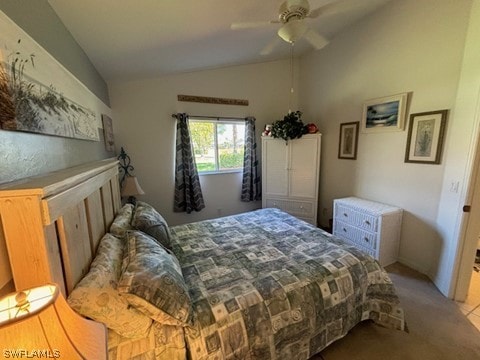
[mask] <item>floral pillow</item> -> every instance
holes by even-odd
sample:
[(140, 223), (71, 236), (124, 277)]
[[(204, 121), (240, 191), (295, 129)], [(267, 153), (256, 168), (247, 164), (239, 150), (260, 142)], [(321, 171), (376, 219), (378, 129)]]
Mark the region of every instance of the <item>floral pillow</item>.
[(134, 229), (131, 224), (134, 209), (134, 205), (127, 203), (120, 210), (116, 216), (110, 228), (110, 233), (117, 237), (122, 238), (125, 236), (126, 231)]
[(133, 227), (153, 237), (162, 245), (168, 249), (171, 249), (170, 231), (168, 225), (163, 217), (150, 205), (144, 202), (138, 201), (136, 205), (135, 212), (133, 216), (132, 223)]
[(127, 236), (127, 248), (124, 254), (123, 272), (118, 283), (118, 289), (132, 305), (154, 320), (169, 325), (191, 325), (192, 311), (192, 305), (187, 286), (183, 277), (179, 263), (175, 256), (156, 242), (152, 237), (139, 231), (128, 231)]
[(86, 317), (105, 324), (110, 329), (127, 338), (137, 338), (146, 336), (152, 324), (152, 320), (136, 309), (130, 306), (126, 299), (122, 297), (116, 289), (121, 270), (123, 255), (124, 241), (115, 237), (107, 232), (101, 240), (95, 257), (87, 274), (77, 285), (69, 296), (68, 301), (69, 305), (77, 312)]

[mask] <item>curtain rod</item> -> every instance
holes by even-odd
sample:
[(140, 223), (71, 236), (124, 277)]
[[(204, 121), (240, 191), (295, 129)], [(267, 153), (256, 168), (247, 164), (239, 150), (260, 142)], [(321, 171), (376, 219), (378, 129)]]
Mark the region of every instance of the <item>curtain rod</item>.
[[(239, 120), (244, 121), (245, 119), (246, 118), (232, 117), (227, 117), (209, 116), (192, 115), (188, 115), (190, 119), (191, 118), (208, 119), (216, 119), (217, 121), (222, 120)], [(172, 118), (177, 118), (177, 116), (176, 114), (172, 114)]]

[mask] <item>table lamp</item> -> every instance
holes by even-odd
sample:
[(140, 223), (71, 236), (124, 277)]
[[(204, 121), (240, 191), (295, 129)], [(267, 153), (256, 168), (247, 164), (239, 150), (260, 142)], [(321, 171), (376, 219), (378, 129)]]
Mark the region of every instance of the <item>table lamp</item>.
[(129, 203), (135, 204), (136, 200), (135, 196), (137, 195), (141, 195), (145, 194), (143, 190), (140, 186), (139, 184), (136, 176), (126, 176), (121, 192), (121, 196), (123, 197), (127, 197)]
[(104, 325), (81, 317), (71, 309), (55, 284), (45, 285), (10, 294), (0, 300), (0, 349), (4, 352), (0, 355), (9, 358), (47, 358), (76, 359), (107, 359), (106, 329)]
[(131, 164), (131, 160), (125, 151), (123, 147), (121, 147), (121, 151), (119, 156), (118, 156), (120, 172), (121, 176), (120, 180), (121, 192), (121, 196), (128, 198), (127, 202), (134, 204), (136, 203), (135, 195), (141, 195), (145, 194), (143, 190), (139, 184), (136, 176), (134, 176), (132, 172), (134, 168)]

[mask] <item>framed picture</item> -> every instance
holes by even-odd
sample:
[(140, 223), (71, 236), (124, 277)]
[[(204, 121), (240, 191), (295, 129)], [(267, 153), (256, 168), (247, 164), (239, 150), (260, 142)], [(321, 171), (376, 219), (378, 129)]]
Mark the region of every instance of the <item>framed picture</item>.
[(97, 115), (102, 106), (88, 89), (44, 48), (34, 40), (2, 12), (0, 12), (0, 126), (1, 130), (17, 131), (95, 141), (100, 141), (100, 135), (98, 129), (100, 125), (100, 120)]
[(358, 141), (359, 126), (359, 122), (340, 123), (340, 134), (339, 143), (338, 158), (343, 159), (348, 159), (355, 160), (357, 155)]
[(404, 127), (406, 110), (407, 97), (408, 93), (394, 95), (375, 99), (368, 100), (364, 103), (362, 121), (362, 132), (368, 133), (392, 131), (403, 131)]
[(406, 149), (405, 162), (431, 164), (440, 164), (446, 121), (448, 110), (441, 110), (429, 112), (411, 114)]
[(114, 139), (113, 128), (112, 119), (108, 116), (104, 114), (102, 114), (103, 129), (104, 135), (105, 149), (110, 152), (114, 151)]

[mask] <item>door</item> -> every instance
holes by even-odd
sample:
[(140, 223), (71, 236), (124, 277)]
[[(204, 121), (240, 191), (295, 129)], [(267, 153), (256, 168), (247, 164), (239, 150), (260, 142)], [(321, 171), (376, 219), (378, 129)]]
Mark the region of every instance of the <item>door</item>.
[(475, 165), (476, 169), (474, 178), (472, 178), (471, 185), (473, 189), (470, 203), (468, 207), (464, 207), (464, 211), (467, 211), (468, 218), (465, 232), (464, 241), (456, 286), (455, 290), (454, 299), (458, 301), (465, 301), (469, 287), (473, 269), (473, 264), (475, 260), (476, 249), (480, 247), (479, 239), (480, 233), (480, 145), (477, 150)]

